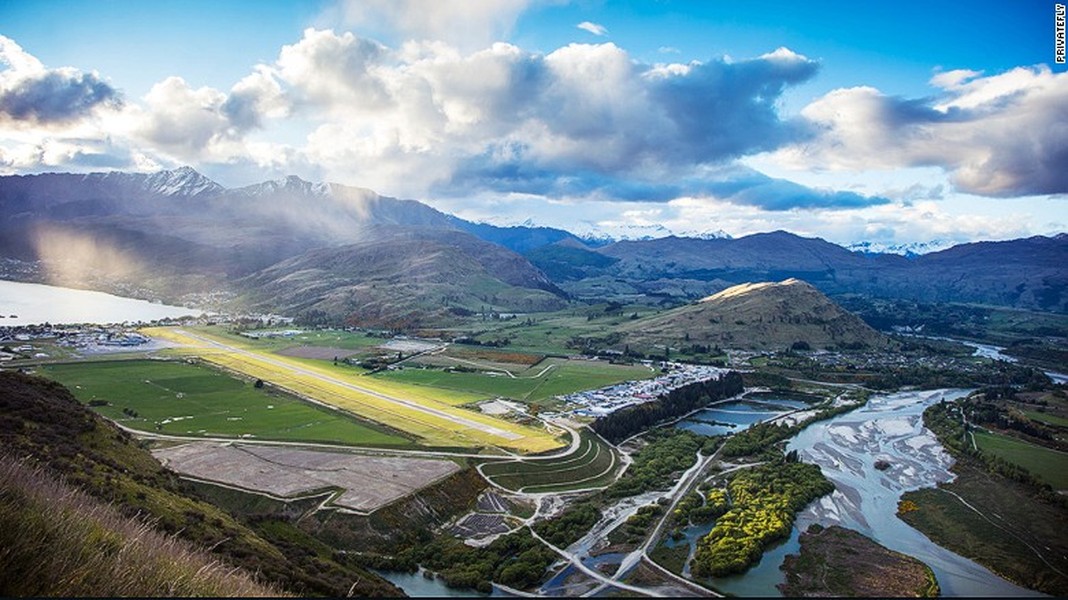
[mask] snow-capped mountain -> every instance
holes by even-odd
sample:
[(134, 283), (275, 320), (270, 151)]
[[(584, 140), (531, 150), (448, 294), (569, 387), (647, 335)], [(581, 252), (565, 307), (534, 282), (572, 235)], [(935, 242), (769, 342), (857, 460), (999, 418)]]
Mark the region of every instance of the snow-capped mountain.
[(661, 224), (650, 224), (646, 225), (597, 223), (590, 221), (578, 221), (561, 226), (539, 223), (530, 217), (520, 222), (490, 219), (483, 221), (489, 224), (502, 227), (551, 227), (564, 230), (584, 241), (596, 246), (619, 241), (640, 241), (664, 238), (672, 236), (701, 239), (731, 239), (731, 236), (722, 230), (689, 230), (683, 231), (673, 230)]
[(125, 194), (173, 197), (179, 196), (186, 197), (211, 196), (224, 192), (225, 188), (187, 165), (173, 170), (162, 170), (151, 174), (114, 172), (100, 173), (91, 173), (80, 176), (81, 184), (88, 186), (116, 186)]
[(236, 189), (235, 193), (251, 196), (261, 196), (282, 193), (292, 193), (307, 196), (326, 196), (332, 194), (332, 184), (324, 182), (315, 183), (304, 180), (297, 176), (291, 175), (284, 178), (272, 180)]
[(868, 254), (896, 254), (911, 258), (947, 249), (961, 243), (950, 240), (937, 239), (925, 242), (892, 243), (865, 241), (855, 242), (844, 246), (850, 251)]
[(194, 196), (221, 193), (225, 188), (212, 180), (204, 176), (191, 167), (184, 166), (177, 169), (160, 171), (150, 175), (145, 179), (143, 186), (146, 191), (157, 194), (167, 196), (177, 195)]

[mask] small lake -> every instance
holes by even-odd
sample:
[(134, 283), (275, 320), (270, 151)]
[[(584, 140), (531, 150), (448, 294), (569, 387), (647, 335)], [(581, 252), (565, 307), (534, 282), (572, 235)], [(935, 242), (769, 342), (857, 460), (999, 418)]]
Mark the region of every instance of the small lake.
[(0, 280), (0, 326), (18, 326), (48, 323), (57, 324), (103, 324), (146, 321), (204, 314), (200, 310), (154, 303), (146, 301), (121, 297), (101, 292), (74, 289), (38, 284)]
[(725, 435), (743, 431), (752, 425), (792, 411), (805, 408), (810, 405), (803, 401), (766, 394), (758, 395), (752, 394), (743, 399), (716, 404), (711, 407), (696, 412), (676, 424), (675, 428), (688, 430), (704, 436)]
[[(443, 580), (432, 576), (427, 576), (423, 573), (430, 574), (421, 568), (417, 572), (413, 573), (398, 571), (371, 570), (403, 590), (408, 597), (429, 597), (433, 598), (448, 597), (486, 597), (490, 596), (471, 589), (456, 589), (446, 586)], [(496, 596), (509, 596), (506, 594), (492, 594)]]

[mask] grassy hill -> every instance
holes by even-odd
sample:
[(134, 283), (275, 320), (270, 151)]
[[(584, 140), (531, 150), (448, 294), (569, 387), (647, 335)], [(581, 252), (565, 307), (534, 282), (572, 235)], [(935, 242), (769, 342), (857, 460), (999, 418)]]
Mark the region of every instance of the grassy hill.
[(564, 305), (563, 293), (541, 272), (520, 255), (462, 232), (380, 228), (363, 241), (343, 246), (313, 250), (260, 271), (242, 280), (250, 305), (291, 315), (337, 323), (344, 322), (373, 327), (404, 328), (426, 326), (481, 311), (530, 312), (558, 309)]
[(692, 304), (622, 324), (619, 328), (624, 337), (618, 345), (647, 349), (666, 345), (677, 348), (696, 344), (710, 346), (761, 350), (786, 349), (796, 344), (813, 348), (842, 348), (885, 347), (890, 341), (858, 318), (841, 308), (810, 284), (796, 279), (788, 279), (778, 283), (751, 283), (734, 286)]
[[(38, 467), (98, 501), (109, 503), (124, 517), (140, 519), (162, 533), (178, 537), (197, 547), (210, 549), (214, 559), (259, 575), (268, 583), (295, 594), (340, 596), (352, 593), (365, 596), (401, 596), (400, 591), (376, 575), (351, 564), (325, 546), (317, 544), (285, 518), (241, 522), (223, 510), (199, 499), (192, 488), (160, 465), (134, 438), (85, 408), (59, 383), (14, 372), (0, 372), (0, 451), (25, 460), (27, 465)], [(74, 522), (85, 521), (80, 527), (94, 529), (90, 522), (75, 517)], [(36, 547), (36, 552), (49, 552), (49, 543)], [(110, 595), (105, 589), (85, 595)]]

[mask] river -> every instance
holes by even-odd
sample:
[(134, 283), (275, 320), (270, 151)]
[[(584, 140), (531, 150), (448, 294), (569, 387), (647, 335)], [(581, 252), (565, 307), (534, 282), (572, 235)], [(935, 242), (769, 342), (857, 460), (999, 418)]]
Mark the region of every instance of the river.
[(204, 314), (200, 310), (154, 303), (146, 301), (121, 297), (101, 292), (74, 289), (38, 284), (0, 280), (0, 326), (18, 326), (48, 323), (57, 324), (103, 324), (133, 322), (146, 322), (161, 319)]
[[(788, 443), (787, 450), (797, 450), (803, 461), (818, 464), (826, 476), (834, 482), (837, 491), (809, 506), (798, 518), (798, 530), (813, 522), (825, 525), (840, 524), (863, 533), (888, 548), (917, 558), (931, 566), (945, 596), (1017, 597), (1042, 595), (1006, 581), (974, 562), (942, 548), (896, 517), (897, 502), (904, 492), (951, 480), (955, 476), (948, 470), (953, 461), (932, 433), (922, 425), (922, 411), (931, 404), (964, 396), (969, 390), (937, 390), (917, 392), (906, 392), (874, 397), (863, 407), (832, 419), (809, 426)], [(891, 466), (884, 471), (875, 470), (874, 463), (878, 458), (888, 461)]]

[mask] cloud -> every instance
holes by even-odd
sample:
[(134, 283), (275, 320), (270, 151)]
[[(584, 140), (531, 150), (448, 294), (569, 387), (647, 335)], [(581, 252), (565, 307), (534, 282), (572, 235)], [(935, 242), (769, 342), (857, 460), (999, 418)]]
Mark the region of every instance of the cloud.
[[(807, 81), (817, 72), (816, 62), (784, 49), (747, 61), (649, 65), (636, 60), (614, 44), (571, 44), (544, 55), (501, 42), (471, 53), (437, 41), (409, 41), (394, 49), (354, 34), (308, 28), (300, 40), (282, 48), (276, 63), (260, 68), (256, 81), (257, 98), (285, 96), (274, 102), (290, 115), (319, 122), (303, 149), (310, 160), (368, 185), (385, 182), (387, 193), (420, 194), (431, 188), (461, 192), (498, 187), (508, 181), (517, 190), (556, 189), (564, 178), (575, 182), (568, 189), (615, 190), (629, 198), (638, 194), (630, 188), (649, 189), (645, 184), (607, 185), (603, 182), (631, 176), (652, 181), (666, 170), (730, 160), (747, 153), (775, 148), (806, 133), (794, 123), (779, 118), (775, 103), (787, 87)], [(234, 123), (256, 123), (243, 115), (236, 85), (226, 113)]]
[(11, 39), (0, 35), (0, 62), (7, 66), (0, 74), (0, 119), (10, 124), (39, 125), (67, 124), (90, 116), (99, 108), (120, 108), (122, 101), (120, 93), (94, 73), (84, 73), (72, 68), (48, 69)]
[(736, 169), (737, 172), (721, 179), (704, 182), (703, 191), (720, 199), (736, 205), (754, 206), (766, 211), (784, 211), (796, 209), (812, 210), (825, 209), (833, 210), (852, 209), (889, 204), (891, 200), (878, 196), (867, 196), (848, 191), (823, 190), (811, 188), (785, 179), (772, 178), (756, 171), (745, 169)]
[(890, 204), (891, 200), (882, 196), (866, 195), (854, 192), (812, 188), (784, 179), (770, 177), (755, 170), (735, 165), (710, 169), (698, 174), (686, 170), (674, 175), (648, 179), (620, 174), (608, 174), (591, 171), (562, 173), (556, 170), (536, 166), (527, 161), (518, 160), (502, 162), (487, 154), (478, 160), (467, 161), (453, 171), (451, 179), (432, 188), (432, 194), (463, 196), (477, 187), (505, 194), (521, 194), (554, 198), (651, 203), (669, 202), (681, 197), (709, 197), (736, 206), (754, 207), (763, 211), (776, 212), (799, 210), (811, 211), (856, 209)]
[(604, 26), (599, 24), (588, 21), (584, 21), (576, 25), (577, 28), (588, 32), (596, 36), (603, 36), (607, 35), (608, 31)]
[(814, 138), (780, 151), (776, 157), (795, 167), (852, 170), (936, 165), (946, 170), (958, 191), (996, 197), (1068, 193), (1068, 73), (1054, 73), (1042, 65), (1029, 68), (1022, 67), (987, 77), (978, 72), (962, 70), (939, 73), (930, 82), (941, 91), (932, 97), (911, 99), (889, 96), (869, 86), (835, 90), (809, 104), (801, 113), (814, 132)]
[(242, 131), (263, 127), (265, 118), (285, 118), (290, 110), (290, 100), (285, 94), (271, 70), (260, 64), (253, 72), (234, 85), (229, 95), (221, 107), (221, 111), (234, 126)]
[(494, 42), (503, 40), (514, 25), (519, 15), (532, 4), (534, 0), (346, 0), (341, 3), (342, 20), (345, 24), (354, 26), (358, 29), (377, 29), (384, 38), (392, 37), (397, 42), (408, 40), (432, 40), (445, 42), (453, 46), (470, 50), (486, 47)]

